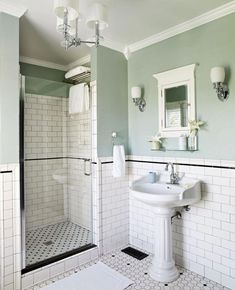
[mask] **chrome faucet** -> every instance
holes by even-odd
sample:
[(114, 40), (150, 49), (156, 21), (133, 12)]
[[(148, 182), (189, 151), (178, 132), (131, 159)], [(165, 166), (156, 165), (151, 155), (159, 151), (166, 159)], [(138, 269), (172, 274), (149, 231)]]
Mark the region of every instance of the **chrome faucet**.
[(179, 178), (177, 173), (175, 173), (174, 168), (174, 164), (170, 162), (168, 163), (167, 164), (165, 168), (165, 169), (167, 172), (170, 165), (171, 167), (170, 180), (170, 184), (178, 184), (179, 182)]

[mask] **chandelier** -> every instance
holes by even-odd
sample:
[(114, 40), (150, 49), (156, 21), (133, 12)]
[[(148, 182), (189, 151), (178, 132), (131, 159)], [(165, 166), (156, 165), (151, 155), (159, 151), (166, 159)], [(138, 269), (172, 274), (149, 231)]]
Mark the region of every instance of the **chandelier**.
[(93, 29), (95, 33), (94, 40), (82, 40), (78, 35), (78, 23), (81, 18), (79, 11), (79, 0), (54, 0), (54, 11), (57, 17), (57, 31), (62, 33), (64, 39), (60, 44), (67, 50), (73, 46), (77, 47), (84, 43), (90, 46), (93, 45), (99, 46), (101, 37), (100, 31), (108, 27), (107, 19), (107, 15), (105, 7), (100, 3), (95, 3), (90, 7), (88, 16), (86, 20), (86, 23), (89, 28)]

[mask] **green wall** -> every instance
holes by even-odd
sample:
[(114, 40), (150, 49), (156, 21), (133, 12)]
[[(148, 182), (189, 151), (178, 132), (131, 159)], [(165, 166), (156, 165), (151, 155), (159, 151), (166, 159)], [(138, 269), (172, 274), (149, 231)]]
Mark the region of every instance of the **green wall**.
[(60, 70), (48, 68), (36, 65), (33, 65), (25, 63), (20, 63), (20, 68), (21, 74), (25, 76), (25, 89), (26, 93), (50, 96), (55, 96), (68, 97), (69, 93), (69, 89), (71, 85), (65, 82), (65, 78), (64, 77), (66, 72)]
[[(235, 122), (235, 21), (235, 14), (230, 15), (156, 44), (149, 46), (132, 54), (128, 62), (128, 81), (129, 93), (132, 86), (140, 85), (144, 88), (147, 105), (144, 113), (139, 112), (132, 102), (129, 97), (129, 153), (136, 155), (167, 156), (174, 156), (194, 158), (229, 159), (235, 160), (235, 135), (233, 131), (233, 127)], [(154, 152), (150, 151), (150, 146), (147, 140), (158, 131), (158, 108), (157, 81), (151, 76), (154, 74), (197, 62), (196, 77), (196, 94), (197, 118), (207, 122), (205, 129), (200, 131), (199, 136), (199, 151), (194, 153), (186, 152)], [(230, 97), (227, 102), (222, 103), (218, 99), (210, 81), (210, 69), (220, 64), (226, 68), (226, 80), (230, 89)]]
[(34, 94), (47, 96), (64, 97), (68, 97), (69, 95), (69, 89), (72, 85), (67, 83), (49, 80), (45, 79), (37, 78), (26, 76), (25, 79), (25, 92), (30, 94)]
[[(117, 131), (117, 144), (124, 144), (127, 153), (128, 143), (128, 102), (127, 89), (128, 85), (127, 80), (127, 61), (122, 53), (100, 46), (97, 51), (92, 53), (93, 57), (95, 54), (95, 63), (97, 64), (92, 66), (92, 71), (96, 74), (97, 86), (97, 136), (98, 156), (112, 156), (112, 140), (111, 135), (113, 131)], [(92, 63), (94, 62), (92, 58)]]
[(97, 50), (95, 46), (94, 45), (91, 49), (91, 81), (92, 81), (96, 80), (97, 76)]
[(0, 164), (11, 163), (17, 163), (19, 160), (19, 19), (4, 13), (0, 13), (0, 77), (0, 148)]
[(28, 76), (36, 78), (50, 80), (54, 81), (63, 82), (65, 79), (65, 75), (66, 71), (59, 70), (57, 69), (53, 69), (36, 65), (34, 65), (26, 63), (21, 62), (20, 65), (20, 70), (22, 75)]

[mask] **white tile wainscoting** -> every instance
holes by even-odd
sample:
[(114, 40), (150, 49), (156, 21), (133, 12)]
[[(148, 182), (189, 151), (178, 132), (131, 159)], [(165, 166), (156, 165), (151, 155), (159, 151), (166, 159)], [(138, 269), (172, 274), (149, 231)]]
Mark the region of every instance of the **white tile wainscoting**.
[[(99, 247), (36, 270), (24, 275), (22, 281), (22, 290), (52, 278), (89, 261), (98, 256), (126, 245), (129, 241), (132, 245), (152, 253), (153, 245), (153, 232), (154, 222), (153, 209), (133, 199), (129, 194), (128, 183), (150, 171), (163, 171), (166, 165), (151, 162), (174, 162), (189, 165), (178, 165), (177, 170), (202, 180), (203, 197), (201, 202), (191, 207), (191, 211), (183, 213), (183, 220), (175, 221), (173, 228), (174, 253), (177, 264), (234, 290), (235, 280), (235, 243), (234, 239), (235, 227), (235, 169), (227, 169), (219, 167), (234, 167), (234, 163), (222, 161), (194, 160), (163, 158), (153, 158), (137, 156), (129, 156), (128, 159), (138, 161), (136, 162), (127, 161), (129, 177), (114, 179), (111, 175), (112, 167), (111, 158), (102, 158), (92, 165), (93, 207), (94, 223), (93, 221), (94, 241)], [(9, 289), (14, 289), (18, 290), (20, 269), (20, 231), (14, 228), (11, 236), (17, 243), (11, 254), (19, 259), (8, 258), (9, 270), (15, 269), (9, 277)], [(16, 223), (20, 223), (19, 208), (19, 200), (14, 202), (11, 193), (8, 197), (7, 205), (17, 206), (14, 211), (16, 214), (14, 219)], [(13, 173), (12, 177), (7, 176), (5, 180), (9, 185), (9, 177), (17, 189), (19, 184), (17, 175)], [(7, 224), (12, 230), (12, 224), (8, 222), (8, 218), (1, 217), (1, 225), (7, 229)], [(4, 275), (2, 264), (5, 258), (1, 256), (1, 279)], [(4, 165), (2, 170), (15, 167)], [(218, 167), (207, 167), (203, 165), (214, 165)], [(1, 233), (9, 231), (1, 229)], [(16, 286), (12, 288), (13, 280)], [(7, 221), (5, 226), (3, 220)], [(1, 184), (5, 181), (1, 179)]]
[[(142, 156), (129, 156), (129, 160), (135, 160), (135, 162), (128, 161), (129, 169), (129, 180), (130, 184), (134, 180), (146, 174), (150, 171), (164, 171), (166, 164), (158, 164), (162, 162), (173, 162), (185, 165), (176, 165), (177, 171), (184, 173), (189, 176), (197, 178), (202, 181), (202, 200), (198, 203), (192, 206), (189, 212), (183, 211), (181, 220), (175, 221), (173, 225), (173, 243), (175, 260), (177, 264), (230, 288), (235, 290), (235, 162), (230, 161), (185, 159), (175, 158), (153, 158)], [(153, 253), (154, 233), (154, 209), (132, 198), (130, 191), (130, 243), (135, 246)]]
[(114, 178), (112, 175), (112, 163), (105, 163), (105, 161), (102, 161), (101, 168), (101, 196), (102, 200), (101, 205), (102, 233), (102, 237), (103, 253), (106, 253), (112, 250), (128, 244), (129, 228), (129, 199), (128, 178), (128, 174), (124, 177), (118, 178)]
[(20, 202), (19, 179), (19, 164), (5, 164), (0, 166), (0, 290), (21, 290), (21, 245), (20, 222)]

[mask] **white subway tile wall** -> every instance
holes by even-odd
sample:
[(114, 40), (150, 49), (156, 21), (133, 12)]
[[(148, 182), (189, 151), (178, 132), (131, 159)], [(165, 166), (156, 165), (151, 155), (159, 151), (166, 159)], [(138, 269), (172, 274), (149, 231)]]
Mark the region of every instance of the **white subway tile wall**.
[[(0, 187), (0, 290), (21, 290), (21, 244), (20, 221), (20, 203), (19, 180), (19, 166), (16, 164), (8, 164), (4, 165), (0, 165)], [(7, 171), (4, 173), (2, 172)]]
[(66, 188), (52, 177), (59, 169), (64, 168), (66, 175), (67, 173), (67, 159), (53, 159), (51, 160), (41, 160), (25, 161), (25, 189), (26, 229), (29, 230), (51, 224), (68, 220), (68, 194)]
[(52, 157), (58, 157), (67, 156), (67, 123), (68, 101), (66, 98), (30, 94), (26, 94), (24, 114), (24, 142), (25, 158), (30, 159)]
[[(91, 177), (84, 176), (84, 161), (74, 158), (91, 158), (92, 141), (91, 124), (91, 110), (86, 112), (70, 116), (68, 113), (68, 98), (26, 94), (25, 103), (25, 159), (50, 158), (60, 158), (65, 157), (64, 159), (40, 160), (25, 161), (25, 188), (26, 210), (26, 226), (27, 230), (69, 220), (77, 224), (90, 230), (91, 228)], [(63, 175), (65, 179), (62, 183), (55, 180), (54, 175)], [(87, 161), (87, 171), (91, 170)]]
[[(69, 159), (68, 162), (68, 193), (69, 215), (69, 220), (74, 223), (79, 225), (87, 229), (91, 230), (92, 216), (91, 218), (92, 208), (92, 200), (91, 187), (92, 189), (91, 182), (91, 176), (84, 175), (84, 161), (76, 159)], [(91, 172), (91, 168), (87, 168), (87, 172)], [(87, 165), (88, 167), (88, 162)]]
[(128, 179), (128, 175), (124, 176), (126, 177), (114, 178), (112, 175), (112, 162), (107, 164), (101, 164), (101, 197), (102, 201), (101, 205), (102, 233), (103, 253), (106, 253), (112, 250), (128, 244), (129, 222), (129, 200)]
[(67, 130), (68, 134), (67, 137), (68, 151), (68, 155), (69, 157), (73, 157), (90, 158), (91, 156), (91, 108), (89, 111), (69, 116), (68, 117), (67, 126)]
[(25, 159), (35, 159), (30, 161), (25, 161), (25, 193), (26, 215), (26, 230), (29, 230), (58, 222), (64, 221), (68, 219), (68, 197), (67, 188), (53, 178), (53, 175), (58, 173), (58, 170), (63, 169), (65, 175), (67, 175), (67, 159), (34, 160), (40, 158), (59, 158), (67, 156), (67, 120), (68, 102), (66, 98), (30, 94), (26, 94), (24, 107), (24, 141)]
[[(233, 179), (235, 173), (235, 169), (210, 168), (197, 166), (178, 165), (176, 171), (184, 173), (191, 177), (197, 178), (202, 181), (202, 200), (198, 203), (192, 206), (189, 212), (183, 211), (182, 216), (182, 220), (176, 220), (173, 225), (173, 242), (175, 259), (177, 264), (230, 288), (235, 289), (235, 217), (235, 207), (233, 203), (235, 193)], [(154, 235), (154, 209), (132, 198), (130, 190), (130, 243), (133, 245), (148, 251), (153, 252)], [(150, 171), (164, 171), (165, 166), (161, 164), (134, 162), (128, 162), (129, 166), (129, 180), (130, 184), (134, 180), (146, 174)], [(167, 162), (171, 161), (186, 164), (202, 165), (207, 164), (218, 166), (228, 166), (226, 161), (215, 161), (190, 159), (158, 158), (151, 158), (150, 160), (143, 156), (130, 156), (129, 160), (141, 160)]]
[[(89, 111), (70, 116), (68, 116), (67, 129), (68, 134), (67, 138), (68, 150), (68, 157), (71, 157), (68, 160), (68, 184), (67, 189), (68, 193), (69, 215), (69, 219), (73, 222), (81, 226), (91, 230), (92, 195), (91, 192), (92, 187), (91, 182), (92, 182), (90, 173), (91, 173), (91, 169), (89, 161), (85, 162), (84, 160), (72, 159), (75, 158), (84, 158), (91, 159), (92, 151), (92, 134), (91, 125), (92, 123), (91, 116), (92, 107)], [(85, 170), (88, 175), (84, 175), (84, 170)]]

